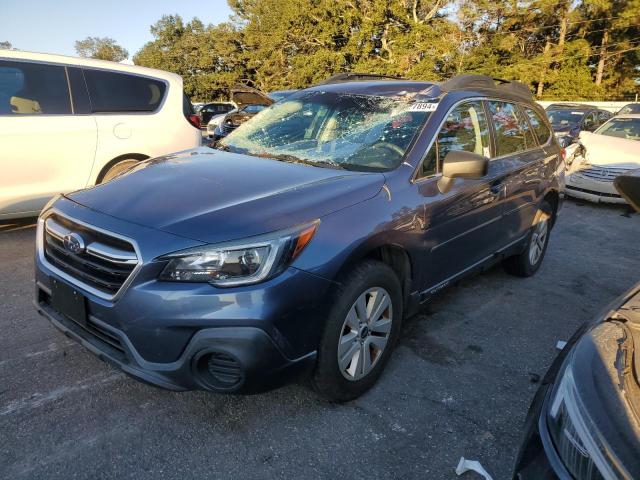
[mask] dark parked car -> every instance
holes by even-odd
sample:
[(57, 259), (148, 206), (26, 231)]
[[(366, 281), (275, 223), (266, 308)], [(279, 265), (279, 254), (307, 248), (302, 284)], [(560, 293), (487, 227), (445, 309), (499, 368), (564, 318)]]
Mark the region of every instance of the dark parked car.
[(264, 109), (274, 103), (278, 99), (273, 99), (258, 90), (247, 87), (237, 87), (231, 90), (232, 101), (237, 105), (237, 110), (229, 113), (223, 118), (211, 137), (214, 142), (224, 137), (251, 118)]
[(547, 107), (546, 112), (556, 135), (561, 146), (565, 147), (577, 141), (580, 131), (584, 130), (592, 132), (614, 115), (612, 113), (589, 105), (564, 103), (566, 104), (552, 104)]
[(375, 383), (392, 353), (403, 319), (442, 289), (501, 260), (509, 273), (529, 277), (540, 267), (561, 201), (564, 182), (563, 156), (544, 114), (525, 86), (480, 76), (461, 76), (440, 84), (394, 80), (329, 83), (303, 90), (269, 107), (218, 143), (218, 150), (203, 148), (149, 160), (104, 185), (58, 198), (45, 209), (38, 222), (36, 273), (37, 308), (61, 330), (136, 378), (170, 389), (205, 389), (218, 392), (254, 392), (277, 386), (296, 375), (309, 372), (318, 391), (335, 401), (358, 397)]
[(631, 103), (626, 105), (615, 115), (636, 114), (640, 114), (640, 103)]
[(201, 122), (202, 127), (205, 128), (213, 116), (226, 114), (235, 108), (234, 104), (227, 102), (214, 102), (203, 105), (198, 111), (198, 115), (200, 116)]
[[(567, 344), (549, 369), (533, 401), (526, 420), (524, 440), (517, 459), (513, 479), (518, 480), (573, 479), (578, 480), (615, 479), (640, 479), (640, 356), (634, 351), (640, 342), (640, 283), (634, 288), (615, 301), (591, 322), (581, 327)], [(640, 212), (640, 170), (615, 178), (616, 189)]]

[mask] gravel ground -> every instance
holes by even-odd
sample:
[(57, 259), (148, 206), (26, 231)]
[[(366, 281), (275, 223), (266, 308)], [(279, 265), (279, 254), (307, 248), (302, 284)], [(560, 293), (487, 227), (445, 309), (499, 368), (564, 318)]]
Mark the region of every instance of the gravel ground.
[[(380, 383), (361, 399), (344, 405), (325, 404), (302, 383), (258, 396), (223, 396), (201, 392), (173, 393), (138, 383), (90, 355), (36, 314), (32, 304), (34, 228), (28, 224), (0, 228), (0, 478), (22, 479), (121, 478), (290, 478), (383, 478), (452, 479), (460, 456), (480, 460), (496, 480), (509, 478), (526, 411), (536, 389), (536, 375), (543, 375), (556, 353), (555, 344), (640, 279), (640, 215), (625, 215), (625, 208), (578, 204), (569, 200), (562, 211), (545, 260), (537, 275), (528, 279), (511, 278), (498, 267), (447, 290), (417, 315), (405, 321), (402, 339)], [(479, 478), (470, 472), (464, 478)]]

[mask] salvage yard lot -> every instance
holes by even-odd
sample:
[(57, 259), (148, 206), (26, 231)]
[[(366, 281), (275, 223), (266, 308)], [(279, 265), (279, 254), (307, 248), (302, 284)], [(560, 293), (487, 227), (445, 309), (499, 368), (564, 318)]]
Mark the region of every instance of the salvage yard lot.
[(535, 277), (519, 280), (496, 268), (447, 290), (419, 314), (405, 321), (401, 341), (380, 382), (366, 396), (345, 405), (326, 404), (301, 384), (254, 397), (224, 396), (200, 392), (172, 393), (136, 382), (86, 352), (37, 315), (32, 304), (34, 229), (30, 226), (0, 230), (0, 478), (267, 478), (390, 478), (451, 479), (460, 456), (480, 460), (496, 480), (508, 478), (518, 446), (522, 424), (539, 379), (556, 354), (555, 343), (567, 339), (580, 324), (596, 315), (605, 305), (640, 280), (640, 215), (627, 215), (624, 208), (588, 205), (567, 201), (553, 233), (545, 261)]

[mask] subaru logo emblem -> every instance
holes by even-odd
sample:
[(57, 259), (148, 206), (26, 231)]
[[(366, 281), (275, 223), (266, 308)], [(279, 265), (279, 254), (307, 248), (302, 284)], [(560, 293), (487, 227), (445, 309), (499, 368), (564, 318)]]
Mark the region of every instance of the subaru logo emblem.
[(75, 254), (79, 254), (85, 251), (85, 244), (83, 238), (79, 234), (75, 233), (70, 233), (64, 236), (63, 241), (64, 248), (69, 252)]

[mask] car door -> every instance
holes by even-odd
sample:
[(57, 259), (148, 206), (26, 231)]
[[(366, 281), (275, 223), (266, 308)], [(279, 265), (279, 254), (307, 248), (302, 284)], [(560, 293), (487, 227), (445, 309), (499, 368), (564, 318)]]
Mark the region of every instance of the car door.
[(490, 162), (487, 175), (479, 179), (456, 178), (451, 188), (444, 193), (439, 190), (438, 181), (443, 159), (449, 151), (456, 150), (470, 151), (489, 157), (491, 153), (490, 129), (484, 104), (479, 99), (461, 102), (448, 113), (439, 130), (437, 137), (428, 151), (418, 172), (416, 184), (424, 202), (424, 235), (421, 285), (425, 287), (425, 292), (437, 290), (445, 286), (458, 275), (489, 258), (495, 249), (499, 228), (504, 187), (504, 174), (498, 166)]
[(0, 151), (0, 163), (2, 170), (0, 177), (0, 218), (36, 215), (50, 198), (57, 193), (76, 190), (85, 186), (93, 164), (96, 146), (96, 122), (89, 116), (75, 115), (68, 82), (68, 70), (66, 66), (16, 60), (0, 60)]
[[(93, 173), (94, 178), (106, 163), (117, 157), (129, 154), (151, 155), (169, 153), (169, 151), (163, 151), (167, 144), (179, 140), (166, 137), (159, 137), (159, 132), (163, 131), (163, 120), (160, 111), (168, 92), (168, 83), (160, 79), (134, 74), (89, 68), (84, 68), (83, 72), (91, 103), (92, 115), (96, 122), (98, 131), (98, 141), (96, 149), (96, 163)], [(177, 135), (179, 130), (167, 130)]]
[(543, 180), (548, 162), (558, 154), (550, 148), (549, 141), (551, 132), (547, 130), (544, 141), (547, 145), (549, 152), (540, 146), (529, 118), (534, 119), (537, 129), (542, 132), (546, 127), (539, 115), (528, 107), (522, 107), (513, 102), (491, 101), (488, 104), (491, 116), (496, 148), (496, 156), (493, 161), (506, 171), (503, 229), (501, 234), (502, 248), (519, 241), (525, 236), (533, 221), (537, 208), (538, 195), (543, 188)]

